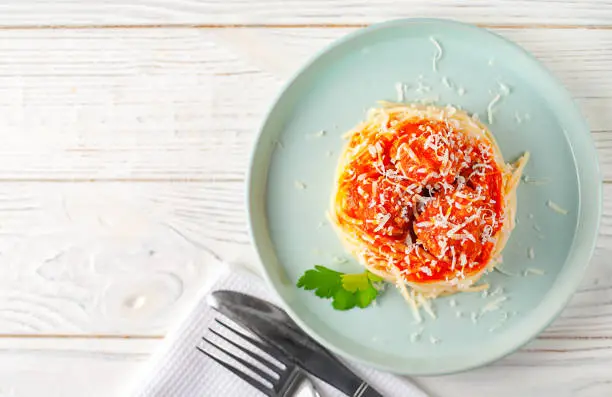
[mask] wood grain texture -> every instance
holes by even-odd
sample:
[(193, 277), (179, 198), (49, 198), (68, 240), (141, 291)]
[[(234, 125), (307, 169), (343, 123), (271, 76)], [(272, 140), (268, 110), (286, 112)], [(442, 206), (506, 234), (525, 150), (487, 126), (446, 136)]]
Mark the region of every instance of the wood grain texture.
[[(107, 30), (0, 31), (0, 158), (0, 181), (59, 180), (86, 181), (132, 180), (183, 181), (243, 180), (252, 141), (265, 111), (288, 76), (313, 53), (353, 29), (248, 29), (226, 30), (176, 29)], [(608, 110), (612, 105), (612, 31), (535, 29), (527, 30), (502, 30), (496, 31), (518, 42), (542, 60), (567, 86), (583, 110), (592, 127), (606, 179), (612, 181), (612, 116)]]
[[(0, 212), (2, 216), (0, 247), (0, 333), (77, 334), (160, 334), (182, 314), (181, 309), (193, 301), (198, 290), (214, 280), (221, 269), (218, 254), (207, 248), (207, 244), (215, 243), (215, 251), (225, 245), (246, 245), (243, 228), (237, 233), (231, 233), (236, 223), (242, 224), (241, 206), (235, 188), (228, 191), (227, 186), (153, 183), (56, 184), (18, 183), (0, 187)], [(227, 205), (223, 209), (217, 204), (221, 196)]]
[(37, 397), (41, 396), (52, 397), (104, 397), (125, 395), (133, 382), (145, 366), (151, 352), (161, 345), (160, 340), (131, 340), (77, 339), (60, 339), (47, 340), (17, 339), (0, 339), (0, 397)]
[(239, 24), (321, 24), (326, 25), (365, 24), (402, 17), (430, 17), (459, 19), (475, 23), (513, 25), (535, 24), (546, 25), (610, 25), (612, 21), (612, 2), (608, 0), (592, 0), (588, 1), (574, 0), (561, 1), (551, 0), (498, 0), (494, 1), (478, 0), (459, 2), (452, 0), (441, 0), (423, 1), (419, 0), (381, 1), (355, 0), (292, 0), (282, 1), (266, 0), (254, 2), (246, 0), (236, 0), (229, 2), (221, 0), (137, 0), (129, 2), (118, 0), (95, 1), (91, 0), (66, 0), (50, 2), (44, 0), (8, 1), (0, 7), (0, 26), (44, 25), (49, 26), (82, 25), (161, 24), (202, 24), (206, 25)]
[[(5, 333), (72, 334), (162, 334), (183, 306), (221, 261), (255, 266), (246, 231), (243, 190), (249, 150), (264, 112), (286, 78), (313, 52), (352, 29), (259, 29), (213, 30), (191, 29), (91, 30), (0, 31), (0, 155), (0, 209), (1, 257), (0, 329)], [(606, 179), (612, 182), (612, 117), (606, 108), (612, 104), (612, 30), (501, 30), (497, 31), (523, 45), (546, 63), (576, 97), (592, 125)], [(612, 308), (608, 304), (612, 281), (604, 260), (612, 244), (612, 207), (606, 205), (601, 237), (591, 277), (565, 316), (548, 331), (559, 335), (612, 336)], [(612, 197), (612, 187), (606, 186), (606, 198)]]
[[(40, 397), (43, 390), (46, 397), (103, 397), (125, 395), (145, 368), (151, 352), (161, 347), (163, 342), (158, 340), (140, 340), (70, 339), (38, 340), (18, 339), (0, 339), (0, 397)], [(609, 377), (609, 363), (612, 358), (612, 339), (573, 340), (560, 338), (535, 340), (516, 353), (489, 366), (456, 375), (413, 378), (414, 382), (427, 391), (433, 397), (516, 397), (600, 397), (609, 395), (611, 388)]]
[(536, 340), (518, 352), (492, 365), (464, 373), (440, 377), (426, 377), (415, 379), (432, 397), (489, 396), (512, 397), (516, 396), (535, 397), (549, 396), (562, 397), (599, 397), (609, 395), (612, 389), (610, 381), (608, 364), (611, 357), (612, 340), (602, 340), (576, 341), (575, 340)]
[[(32, 29), (32, 25), (211, 24), (364, 24), (403, 15), (450, 17), (491, 25), (558, 25), (553, 29), (494, 29), (538, 56), (570, 90), (590, 122), (606, 181), (612, 182), (612, 34), (611, 1), (476, 1), (460, 4), (451, 0), (388, 2), (293, 1), (284, 3), (203, 0), (105, 1), (33, 1), (0, 3), (0, 26), (16, 28), (0, 30), (0, 325), (0, 396), (119, 396), (166, 333), (197, 294), (197, 290), (213, 280), (223, 262), (255, 267), (246, 229), (243, 186), (249, 150), (263, 113), (287, 77), (318, 49), (355, 28), (204, 29), (200, 28), (146, 29)], [(462, 374), (416, 380), (434, 396), (600, 396), (612, 394), (609, 365), (612, 349), (612, 184), (604, 188), (604, 216), (595, 257), (577, 293), (561, 316), (539, 338), (519, 352), (491, 366)], [(137, 336), (132, 339), (96, 338), (92, 335)], [(582, 29), (566, 29), (568, 25), (584, 25)]]
[[(241, 204), (244, 198), (242, 182), (226, 182), (211, 183), (105, 183), (87, 184), (46, 183), (42, 185), (34, 182), (5, 184), (0, 186), (0, 200), (3, 219), (0, 243), (0, 328), (4, 334), (103, 334), (162, 335), (180, 316), (182, 309), (191, 302), (200, 287), (212, 281), (222, 262), (255, 266), (255, 259), (248, 241), (245, 216)], [(612, 270), (607, 259), (612, 251), (612, 185), (605, 185), (605, 210), (597, 251), (581, 288), (561, 317), (543, 334), (548, 337), (612, 338)], [(321, 252), (322, 260), (332, 262), (334, 252)]]

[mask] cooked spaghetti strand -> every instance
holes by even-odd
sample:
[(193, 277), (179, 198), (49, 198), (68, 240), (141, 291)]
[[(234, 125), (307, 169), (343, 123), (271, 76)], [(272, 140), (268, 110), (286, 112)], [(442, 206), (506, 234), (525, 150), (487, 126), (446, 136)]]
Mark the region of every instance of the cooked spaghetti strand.
[(330, 219), (348, 250), (370, 271), (396, 284), (410, 305), (429, 308), (426, 300), (461, 291), (480, 291), (487, 285), (474, 286), (480, 277), (501, 261), (501, 252), (513, 228), (516, 208), (516, 191), (522, 170), (528, 159), (528, 152), (513, 164), (505, 164), (497, 143), (486, 126), (463, 111), (450, 106), (441, 107), (383, 102), (380, 107), (370, 110), (365, 121), (346, 134), (347, 144), (340, 157), (330, 213)]

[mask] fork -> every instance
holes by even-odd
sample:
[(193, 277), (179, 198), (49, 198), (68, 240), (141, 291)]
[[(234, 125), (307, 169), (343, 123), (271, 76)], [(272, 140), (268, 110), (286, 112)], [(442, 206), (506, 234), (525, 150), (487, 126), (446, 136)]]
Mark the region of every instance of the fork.
[(270, 384), (269, 385), (255, 378), (229, 363), (219, 358), (200, 347), (196, 346), (198, 350), (269, 397), (320, 397), (313, 384), (302, 369), (295, 364), (281, 352), (272, 346), (232, 327), (216, 318), (215, 322), (238, 337), (241, 341), (245, 341), (271, 356), (281, 364), (275, 363), (259, 354), (221, 334), (213, 328), (209, 327), (210, 332), (259, 363), (277, 376), (273, 376), (259, 367), (215, 343), (206, 337), (201, 337), (204, 341), (216, 349), (222, 352)]

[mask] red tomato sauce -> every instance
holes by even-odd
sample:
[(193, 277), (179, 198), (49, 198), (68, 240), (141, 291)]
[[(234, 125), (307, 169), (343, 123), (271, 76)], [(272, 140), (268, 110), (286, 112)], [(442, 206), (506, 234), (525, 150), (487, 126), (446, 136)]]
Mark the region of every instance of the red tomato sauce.
[(491, 259), (495, 245), (495, 239), (503, 225), (503, 186), (502, 171), (495, 160), (491, 143), (484, 137), (480, 138), (469, 136), (441, 121), (423, 120), (416, 122), (407, 122), (393, 128), (391, 132), (371, 134), (363, 131), (352, 135), (348, 145), (355, 154), (347, 163), (339, 178), (337, 198), (340, 225), (349, 224), (358, 229), (359, 239), (368, 247), (367, 258), (398, 268), (409, 282), (433, 282), (463, 278), (481, 271)]

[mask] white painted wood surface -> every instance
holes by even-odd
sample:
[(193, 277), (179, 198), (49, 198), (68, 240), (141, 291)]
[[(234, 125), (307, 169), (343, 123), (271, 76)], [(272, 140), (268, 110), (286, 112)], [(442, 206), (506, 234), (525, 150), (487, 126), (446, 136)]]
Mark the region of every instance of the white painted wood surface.
[[(408, 0), (401, 1), (323, 0), (258, 1), (178, 0), (96, 1), (92, 0), (9, 0), (0, 2), (0, 237), (0, 396), (119, 396), (199, 289), (211, 283), (222, 262), (254, 266), (245, 223), (243, 184), (250, 145), (266, 108), (288, 76), (315, 51), (361, 25), (402, 16), (447, 17), (484, 25), (522, 45), (543, 61), (571, 92), (590, 122), (606, 182), (612, 182), (612, 28), (612, 0), (536, 1), (482, 0), (468, 2)], [(604, 216), (596, 253), (582, 286), (560, 318), (529, 346), (489, 367), (457, 375), (415, 380), (435, 396), (612, 396), (612, 184), (604, 187)]]
[(39, 0), (5, 0), (0, 8), (3, 26), (58, 26), (140, 24), (189, 24), (222, 26), (232, 24), (266, 25), (273, 24), (317, 24), (328, 25), (363, 24), (401, 17), (434, 17), (459, 19), (474, 23), (511, 25), (522, 24), (605, 25), (612, 24), (612, 0), (474, 0), (466, 1), (444, 0), (348, 0), (263, 0), (259, 1), (239, 0), (135, 0), (128, 2), (121, 0), (61, 0), (57, 1)]

